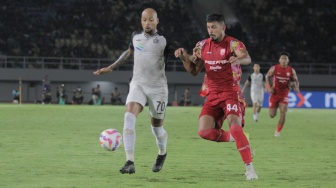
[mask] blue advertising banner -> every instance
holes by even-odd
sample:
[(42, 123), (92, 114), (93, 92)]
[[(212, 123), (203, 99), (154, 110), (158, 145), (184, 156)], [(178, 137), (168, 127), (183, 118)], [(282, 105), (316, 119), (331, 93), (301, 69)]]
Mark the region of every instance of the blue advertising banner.
[[(336, 109), (336, 91), (330, 92), (326, 92), (305, 91), (298, 93), (294, 92), (290, 92), (288, 96), (288, 107), (291, 108), (321, 108)], [(269, 93), (265, 93), (262, 107), (268, 107)]]

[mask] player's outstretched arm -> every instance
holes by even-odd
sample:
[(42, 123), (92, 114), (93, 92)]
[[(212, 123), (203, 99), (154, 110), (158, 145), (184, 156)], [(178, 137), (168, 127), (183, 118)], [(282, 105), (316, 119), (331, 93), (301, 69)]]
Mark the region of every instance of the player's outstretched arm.
[(112, 72), (113, 69), (117, 68), (121, 65), (129, 61), (133, 54), (133, 51), (130, 47), (128, 50), (124, 51), (118, 59), (113, 63), (109, 66), (108, 67), (104, 67), (93, 72), (94, 75), (100, 75), (105, 73)]
[(272, 66), (269, 70), (267, 74), (265, 75), (266, 87), (266, 88), (269, 93), (273, 93), (274, 91), (273, 86), (272, 88), (270, 80), (271, 78), (274, 74), (274, 66)]
[[(267, 92), (268, 91), (267, 86), (268, 86), (266, 82), (266, 79), (264, 82), (264, 92)], [(265, 75), (265, 77), (266, 77), (266, 76)]]
[(243, 86), (241, 90), (242, 93), (244, 93), (244, 91), (246, 88), (247, 87), (248, 87), (250, 83), (249, 82), (247, 79)]
[(190, 73), (195, 76), (199, 73), (202, 68), (204, 63), (203, 62), (202, 60), (198, 58), (193, 55), (188, 54), (185, 50), (184, 48), (178, 48), (175, 52), (175, 57), (180, 59), (182, 62), (186, 70)]
[(270, 80), (269, 82), (270, 78), (267, 74), (266, 76), (266, 88), (269, 93), (273, 93), (274, 91), (271, 85), (270, 84)]

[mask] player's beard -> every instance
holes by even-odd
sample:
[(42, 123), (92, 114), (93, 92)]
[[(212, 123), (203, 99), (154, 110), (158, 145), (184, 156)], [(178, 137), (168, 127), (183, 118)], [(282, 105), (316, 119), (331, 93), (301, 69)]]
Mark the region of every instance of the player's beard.
[(221, 41), (221, 37), (215, 35), (211, 35), (210, 37), (213, 42), (218, 43)]
[(218, 36), (214, 35), (210, 35), (211, 40), (215, 42), (215, 43), (219, 43), (223, 38), (222, 35)]
[(148, 35), (153, 35), (154, 34), (154, 30), (151, 28), (147, 29), (144, 29), (144, 32)]
[(216, 35), (210, 35), (211, 40), (215, 42), (217, 42), (218, 38), (217, 39)]

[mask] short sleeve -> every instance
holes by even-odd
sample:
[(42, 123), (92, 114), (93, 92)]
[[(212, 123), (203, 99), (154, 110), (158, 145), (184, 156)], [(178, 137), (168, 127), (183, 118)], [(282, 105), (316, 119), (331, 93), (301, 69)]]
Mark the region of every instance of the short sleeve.
[(274, 74), (275, 66), (272, 66), (269, 70), (267, 74), (267, 76), (273, 76)]
[(134, 50), (133, 41), (134, 36), (139, 32), (134, 31), (131, 36), (131, 40), (129, 44), (129, 49), (130, 47), (133, 51)]
[(245, 50), (246, 48), (245, 46), (241, 41), (237, 40), (231, 40), (230, 43), (230, 48), (231, 52), (237, 51), (240, 50)]

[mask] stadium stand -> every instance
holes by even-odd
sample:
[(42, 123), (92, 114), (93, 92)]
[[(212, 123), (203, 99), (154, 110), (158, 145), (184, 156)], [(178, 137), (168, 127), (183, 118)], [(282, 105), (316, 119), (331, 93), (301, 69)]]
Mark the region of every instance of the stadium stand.
[[(191, 50), (197, 41), (205, 37), (197, 26), (203, 25), (205, 23), (197, 23), (187, 10), (194, 1), (186, 0), (171, 0), (167, 1), (151, 0), (62, 0), (55, 1), (41, 0), (20, 0), (16, 1), (8, 0), (1, 0), (0, 5), (0, 55), (7, 56), (50, 57), (81, 58), (105, 58), (116, 59), (121, 52), (127, 48), (132, 32), (140, 28), (139, 13), (144, 7), (154, 7), (158, 12), (161, 24), (158, 25), (160, 31), (172, 36), (184, 46)], [(312, 66), (304, 63), (336, 63), (332, 56), (336, 51), (334, 22), (336, 17), (336, 2), (331, 0), (311, 0), (307, 1), (301, 0), (297, 1), (289, 0), (282, 1), (252, 0), (227, 0), (228, 4), (238, 18), (238, 22), (228, 26), (227, 33), (241, 40), (245, 43), (254, 62), (277, 62), (279, 52), (285, 50), (291, 52), (291, 62), (302, 62), (301, 68), (309, 72)], [(70, 65), (64, 68), (77, 68)]]
[(291, 60), (296, 62), (317, 63), (336, 63), (332, 56), (336, 51), (336, 40), (334, 23), (336, 18), (336, 3), (332, 0), (300, 0), (296, 1), (292, 0), (277, 1), (259, 0), (238, 0), (236, 1), (229, 1), (231, 6), (233, 7), (244, 27), (248, 31), (250, 39), (247, 44), (249, 52), (255, 61), (276, 61), (278, 57), (279, 51), (287, 51), (291, 52)]
[[(192, 22), (188, 14), (184, 11), (185, 7), (184, 1), (166, 1), (144, 0), (117, 0), (113, 1), (103, 0), (77, 0), (69, 1), (63, 0), (57, 1), (37, 0), (17, 1), (5, 0), (0, 2), (1, 11), (0, 18), (0, 53), (9, 56), (57, 57), (103, 58), (110, 58), (114, 59), (120, 55), (120, 51), (128, 48), (132, 32), (141, 28), (140, 21), (140, 12), (146, 7), (153, 7), (157, 10), (160, 21), (158, 27), (159, 31), (174, 36), (174, 40), (178, 41), (183, 45), (191, 48), (193, 44), (197, 42), (192, 39), (199, 35), (197, 29), (194, 30)], [(181, 28), (191, 35), (178, 35)]]

